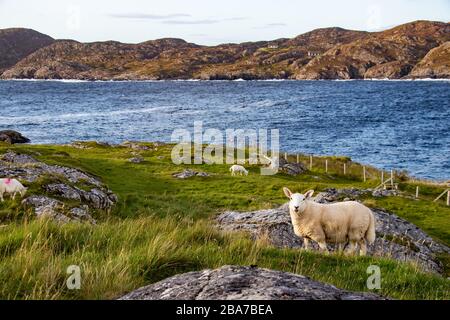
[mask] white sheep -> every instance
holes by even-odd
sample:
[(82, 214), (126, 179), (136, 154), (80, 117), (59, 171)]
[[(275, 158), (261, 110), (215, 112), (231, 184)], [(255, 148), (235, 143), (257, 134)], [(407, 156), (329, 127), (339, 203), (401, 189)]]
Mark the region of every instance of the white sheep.
[(328, 252), (327, 243), (339, 244), (339, 250), (349, 242), (348, 253), (354, 253), (359, 243), (360, 249), (360, 255), (365, 255), (367, 250), (366, 241), (371, 245), (375, 240), (375, 219), (371, 210), (362, 204), (354, 201), (350, 201), (328, 204), (321, 204), (310, 200), (315, 190), (310, 190), (304, 194), (297, 193), (293, 194), (288, 188), (283, 188), (285, 195), (290, 199), (289, 208), (291, 218), (295, 234), (300, 237), (304, 238), (305, 249), (308, 249), (309, 239), (317, 242), (321, 250)]
[(6, 193), (11, 195), (12, 193), (12, 199), (14, 200), (17, 193), (18, 193), (23, 197), (25, 194), (27, 190), (18, 180), (14, 179), (6, 178), (2, 178), (4, 179), (0, 179), (0, 199), (2, 203), (4, 200), (4, 194)]
[(248, 172), (243, 166), (239, 165), (232, 165), (229, 170), (233, 176), (237, 174), (243, 175), (244, 173), (247, 177), (248, 173)]

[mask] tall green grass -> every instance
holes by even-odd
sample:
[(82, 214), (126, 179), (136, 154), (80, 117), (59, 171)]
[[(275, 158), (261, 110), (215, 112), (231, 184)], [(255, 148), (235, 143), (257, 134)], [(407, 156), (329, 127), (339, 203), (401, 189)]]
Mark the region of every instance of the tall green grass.
[[(357, 175), (360, 165), (354, 164), (355, 174), (324, 173), (321, 168), (295, 177), (279, 174), (272, 176), (260, 176), (258, 166), (250, 166), (250, 175), (246, 177), (230, 177), (227, 165), (175, 166), (170, 159), (171, 146), (159, 146), (147, 151), (138, 151), (146, 160), (140, 164), (133, 164), (126, 161), (133, 156), (132, 149), (102, 146), (92, 143), (89, 149), (79, 149), (63, 146), (18, 146), (0, 147), (0, 154), (9, 149), (31, 154), (48, 163), (77, 167), (101, 178), (104, 183), (119, 196), (119, 202), (111, 214), (96, 212), (98, 224), (94, 226), (76, 223), (61, 225), (45, 220), (36, 221), (31, 212), (24, 211), (19, 200), (0, 203), (0, 299), (112, 299), (139, 287), (181, 272), (219, 267), (226, 264), (252, 265), (297, 273), (350, 290), (366, 291), (366, 268), (372, 264), (380, 265), (382, 273), (382, 288), (379, 293), (393, 298), (408, 299), (450, 299), (449, 281), (440, 276), (425, 273), (417, 266), (380, 258), (366, 257), (348, 257), (270, 247), (264, 240), (254, 241), (242, 234), (228, 234), (217, 231), (213, 226), (213, 217), (219, 212), (226, 210), (250, 210), (275, 207), (287, 201), (281, 190), (284, 185), (296, 191), (319, 190), (327, 188), (369, 188), (378, 183), (375, 178), (364, 182)], [(414, 200), (409, 197), (367, 198), (366, 202), (375, 207), (383, 207), (415, 223), (439, 241), (450, 244), (449, 209), (443, 202), (434, 203), (428, 199), (440, 191), (439, 186), (428, 186), (422, 200)], [(68, 276), (65, 271), (70, 264), (81, 266), (82, 285), (80, 290), (68, 290), (65, 283)], [(197, 177), (185, 180), (174, 179), (171, 175), (188, 167), (208, 172), (210, 177)], [(404, 181), (400, 186), (407, 196), (414, 193), (413, 184)], [(33, 193), (44, 192), (41, 186), (45, 179), (30, 186)], [(336, 168), (340, 167), (339, 161), (349, 161), (344, 158), (336, 158)], [(448, 264), (448, 255), (440, 258)]]
[[(206, 221), (199, 221), (178, 217), (163, 218), (150, 216), (132, 219), (113, 219), (96, 226), (76, 223), (60, 225), (48, 220), (44, 220), (13, 224), (6, 226), (0, 236), (0, 299), (112, 299), (143, 285), (155, 282), (178, 273), (207, 268), (215, 268), (224, 265), (252, 265), (302, 274), (319, 281), (324, 281), (349, 290), (366, 291), (367, 267), (373, 264), (380, 266), (382, 274), (382, 287), (378, 293), (395, 298), (406, 299), (450, 299), (450, 282), (441, 277), (421, 272), (418, 267), (385, 259), (366, 257), (347, 257), (333, 254), (327, 255), (299, 250), (277, 249), (268, 246), (263, 240), (254, 242), (241, 234), (229, 234), (218, 232)], [(71, 265), (78, 265), (81, 269), (81, 290), (68, 290), (66, 286), (67, 267)]]

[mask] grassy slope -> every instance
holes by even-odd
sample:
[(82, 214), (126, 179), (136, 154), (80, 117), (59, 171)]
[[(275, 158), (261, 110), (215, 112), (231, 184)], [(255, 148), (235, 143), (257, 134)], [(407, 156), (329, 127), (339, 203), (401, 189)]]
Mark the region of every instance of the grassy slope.
[[(4, 225), (0, 230), (0, 298), (75, 298), (79, 299), (114, 298), (126, 292), (177, 273), (230, 264), (251, 264), (298, 273), (351, 290), (365, 290), (366, 268), (372, 264), (380, 265), (382, 272), (382, 294), (396, 298), (431, 299), (450, 298), (450, 282), (441, 277), (423, 273), (415, 266), (384, 259), (365, 257), (346, 257), (294, 250), (281, 250), (272, 248), (262, 241), (252, 242), (245, 235), (225, 234), (215, 231), (211, 226), (211, 218), (218, 212), (228, 209), (245, 210), (273, 207), (285, 202), (281, 190), (284, 185), (299, 191), (314, 189), (375, 186), (378, 182), (370, 179), (365, 184), (356, 175), (361, 168), (353, 164), (350, 171), (354, 176), (329, 175), (320, 170), (297, 177), (289, 177), (285, 175), (260, 176), (258, 167), (252, 167), (248, 177), (230, 177), (226, 165), (206, 165), (193, 167), (213, 174), (212, 177), (177, 180), (170, 175), (183, 169), (170, 162), (170, 146), (158, 147), (157, 151), (141, 152), (147, 161), (141, 164), (132, 164), (126, 161), (131, 157), (130, 149), (101, 147), (85, 150), (59, 146), (15, 146), (6, 148), (0, 146), (0, 153), (9, 149), (40, 154), (39, 158), (47, 162), (77, 167), (99, 176), (121, 198), (118, 207), (108, 216), (102, 213), (97, 226), (74, 224), (58, 226), (48, 221), (36, 221), (22, 214), (17, 201), (0, 204), (0, 224)], [(402, 198), (366, 199), (369, 205), (385, 207), (417, 224), (438, 240), (450, 244), (450, 209), (443, 204), (428, 201), (441, 190), (431, 186), (423, 186), (425, 199), (418, 201)], [(66, 267), (72, 263), (82, 267), (82, 288), (78, 291), (65, 290)], [(339, 172), (341, 159), (330, 159), (330, 171)], [(405, 190), (413, 190), (413, 185), (403, 184)], [(378, 173), (371, 167), (370, 176), (376, 177)]]

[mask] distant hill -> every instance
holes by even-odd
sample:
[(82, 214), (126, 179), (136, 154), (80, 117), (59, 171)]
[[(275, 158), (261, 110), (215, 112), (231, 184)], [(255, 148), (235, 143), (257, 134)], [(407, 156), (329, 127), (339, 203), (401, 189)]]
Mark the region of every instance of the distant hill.
[[(450, 24), (430, 21), (416, 21), (381, 32), (369, 32), (348, 30), (335, 27), (314, 30), (291, 39), (279, 39), (271, 41), (249, 42), (238, 44), (224, 44), (216, 46), (202, 46), (171, 38), (148, 41), (137, 44), (127, 44), (111, 41), (106, 42), (82, 43), (70, 40), (62, 40), (54, 41), (49, 37), (47, 44), (33, 50), (1, 75), (3, 79), (20, 78), (53, 79), (117, 80), (177, 79), (273, 79), (342, 79), (387, 78), (396, 79), (406, 77), (448, 77), (450, 59), (446, 42), (450, 41)], [(437, 52), (431, 51), (436, 48)]]
[(417, 63), (432, 49), (450, 40), (450, 24), (446, 23), (423, 21), (418, 21), (396, 27), (392, 29), (377, 33), (373, 33), (368, 36), (346, 44), (336, 46), (298, 70), (294, 77), (298, 79), (349, 79), (372, 78), (391, 78), (395, 79), (407, 76)]
[(440, 46), (431, 50), (414, 68), (410, 74), (411, 77), (416, 78), (445, 78), (450, 79), (450, 40)]
[(9, 29), (0, 29), (0, 73), (6, 69), (13, 66), (18, 62), (30, 54), (39, 49), (49, 45), (54, 42), (54, 39), (46, 35), (40, 33), (33, 30), (21, 28), (11, 28)]

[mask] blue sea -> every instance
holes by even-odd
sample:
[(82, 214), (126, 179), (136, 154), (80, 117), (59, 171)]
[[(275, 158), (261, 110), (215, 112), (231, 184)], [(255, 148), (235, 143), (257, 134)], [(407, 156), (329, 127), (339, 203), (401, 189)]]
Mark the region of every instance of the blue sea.
[(309, 153), (320, 155), (346, 155), (357, 161), (388, 169), (403, 169), (417, 177), (444, 180), (450, 179), (450, 81), (216, 81), (106, 82), (41, 81), (0, 81), (0, 129), (13, 129), (21, 132), (36, 144), (51, 143), (63, 144), (78, 140), (95, 140), (113, 143), (119, 143), (128, 140), (157, 141), (170, 141), (173, 129), (184, 128), (192, 130), (194, 121), (203, 121), (204, 129), (213, 128), (224, 130), (230, 128), (255, 129), (266, 128), (280, 130), (280, 143), (282, 151)]

